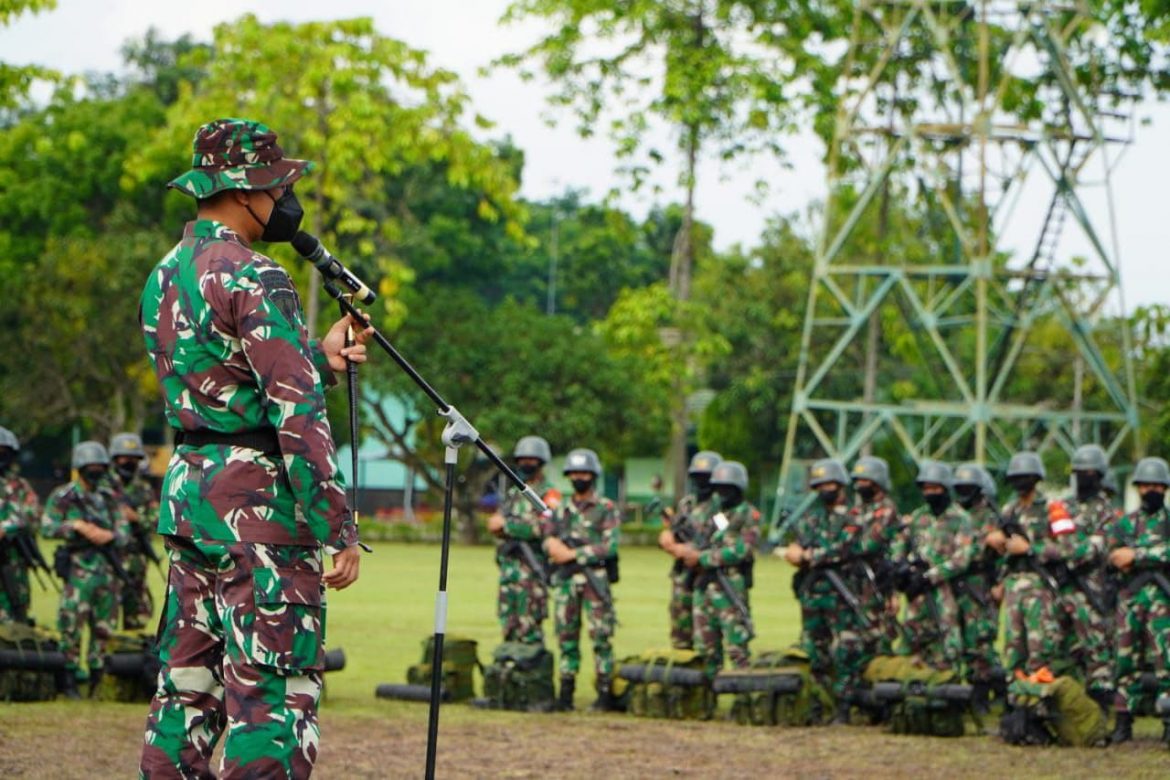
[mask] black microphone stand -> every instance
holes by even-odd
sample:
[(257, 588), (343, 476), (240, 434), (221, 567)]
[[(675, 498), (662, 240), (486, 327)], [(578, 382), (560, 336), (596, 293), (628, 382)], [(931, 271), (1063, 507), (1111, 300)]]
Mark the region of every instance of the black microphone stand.
[[(435, 603), (434, 630), (432, 646), (431, 682), (425, 777), (430, 780), (434, 778), (441, 693), (443, 647), (446, 629), (447, 605), (447, 581), (450, 542), (453, 488), (459, 447), (472, 443), (521, 491), (523, 496), (542, 514), (549, 510), (539, 495), (484, 442), (477, 431), (464, 416), (432, 387), (375, 327), (371, 335), (373, 339), (435, 404), (438, 414), (447, 420), (441, 439), (445, 447), (445, 485), (439, 585)], [(359, 322), (368, 322), (343, 292), (323, 273), (325, 292), (337, 301), (342, 312)], [(355, 380), (350, 386), (351, 426), (356, 425), (356, 367), (351, 364)], [(356, 435), (353, 442), (356, 484)]]

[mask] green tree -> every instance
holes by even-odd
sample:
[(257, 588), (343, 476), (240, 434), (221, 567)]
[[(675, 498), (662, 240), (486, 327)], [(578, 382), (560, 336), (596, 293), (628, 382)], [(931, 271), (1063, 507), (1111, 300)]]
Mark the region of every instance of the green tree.
[[(706, 155), (728, 161), (761, 152), (781, 156), (781, 139), (793, 126), (795, 84), (801, 73), (794, 63), (808, 61), (810, 16), (804, 2), (781, 7), (765, 0), (682, 0), (666, 3), (655, 0), (515, 0), (503, 18), (508, 22), (537, 19), (549, 22), (553, 30), (524, 51), (501, 58), (500, 64), (519, 67), (524, 78), (534, 76), (525, 63), (535, 61), (556, 87), (551, 103), (573, 111), (581, 136), (592, 136), (605, 121), (623, 168), (636, 188), (644, 182), (650, 166), (666, 159), (662, 151), (645, 145), (647, 130), (656, 122), (664, 122), (674, 131), (682, 160), (678, 180), (685, 194), (682, 221), (671, 248), (670, 288), (677, 301), (688, 301), (696, 253), (694, 202), (699, 161)], [(679, 376), (673, 401), (671, 457), (678, 491), (684, 482), (687, 419), (685, 401), (687, 378)], [(682, 338), (690, 339), (689, 330), (681, 326)], [(679, 318), (674, 327), (687, 324)]]
[[(31, 86), (36, 79), (52, 79), (56, 74), (52, 71), (42, 67), (30, 65), (16, 65), (0, 62), (0, 117), (18, 107), (26, 97)], [(55, 8), (57, 0), (0, 0), (0, 27), (7, 27), (19, 16), (24, 13), (37, 13)]]
[[(565, 316), (548, 316), (535, 307), (508, 300), (493, 307), (471, 290), (419, 288), (410, 292), (412, 316), (394, 338), (395, 345), (448, 402), (455, 405), (500, 452), (506, 453), (517, 438), (535, 432), (547, 438), (556, 453), (580, 446), (595, 448), (607, 463), (619, 463), (630, 455), (662, 444), (663, 421), (641, 384), (631, 380), (640, 367), (627, 356), (611, 354), (602, 339)], [(442, 495), (442, 447), (440, 436), (445, 420), (432, 413), (433, 405), (389, 360), (371, 361), (365, 371), (378, 397), (389, 392), (413, 399), (413, 408), (424, 418), (412, 437), (371, 402), (363, 405), (363, 417), (389, 449), (388, 455), (409, 465), (428, 482), (437, 497)], [(475, 538), (475, 507), (495, 469), (471, 447), (461, 452), (455, 503), (463, 539)], [(441, 305), (422, 305), (427, 301), (441, 301)]]
[[(205, 65), (207, 76), (196, 85), (181, 84), (178, 100), (168, 109), (166, 123), (129, 168), (138, 183), (161, 184), (182, 170), (189, 160), (190, 139), (196, 127), (216, 117), (245, 115), (265, 121), (279, 133), (282, 146), (292, 155), (317, 161), (318, 168), (297, 187), (307, 211), (306, 226), (368, 279), (379, 279), (386, 319), (393, 324), (405, 316), (399, 294), (412, 272), (402, 252), (404, 236), (416, 222), (408, 201), (392, 198), (388, 182), (414, 168), (436, 164), (450, 186), (478, 193), (475, 211), (480, 220), (499, 220), (512, 235), (521, 236), (522, 213), (513, 198), (517, 186), (511, 166), (488, 147), (475, 141), (463, 124), (470, 121), (486, 128), (485, 120), (467, 115), (468, 98), (453, 73), (431, 66), (425, 53), (377, 32), (370, 19), (265, 25), (249, 15), (216, 28), (211, 52), (199, 48), (178, 60), (180, 67)], [(319, 318), (318, 275), (309, 273), (306, 313), (313, 325)], [(167, 208), (176, 223), (190, 213), (190, 204), (174, 197)], [(291, 257), (291, 249), (273, 247), (275, 255)]]

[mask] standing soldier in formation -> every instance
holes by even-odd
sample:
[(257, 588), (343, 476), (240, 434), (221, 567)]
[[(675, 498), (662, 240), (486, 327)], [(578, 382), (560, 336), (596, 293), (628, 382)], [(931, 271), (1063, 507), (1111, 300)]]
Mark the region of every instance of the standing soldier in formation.
[(616, 623), (611, 584), (615, 581), (620, 527), (620, 516), (614, 503), (597, 493), (597, 483), (603, 473), (598, 455), (591, 449), (574, 449), (566, 456), (563, 472), (572, 483), (573, 496), (558, 507), (545, 534), (544, 549), (556, 567), (552, 579), (554, 591), (555, 623), (560, 652), (559, 667), (560, 676), (559, 709), (572, 710), (576, 678), (580, 665), (581, 614), (585, 611), (594, 652), (596, 699), (591, 708), (603, 711), (613, 709), (612, 680), (614, 669), (612, 639)]
[(863, 630), (867, 657), (892, 654), (899, 631), (897, 620), (897, 600), (891, 588), (890, 575), (893, 566), (889, 556), (891, 544), (898, 534), (901, 522), (896, 505), (890, 495), (891, 485), (888, 463), (880, 457), (866, 456), (858, 459), (851, 472), (855, 503), (852, 510), (859, 533), (861, 576), (857, 577), (858, 594), (871, 623)]
[(962, 661), (963, 645), (954, 584), (969, 569), (975, 550), (970, 518), (963, 509), (953, 504), (951, 499), (952, 473), (948, 465), (926, 460), (921, 465), (917, 479), (925, 504), (913, 513), (892, 545), (891, 557), (898, 561), (900, 586), (907, 598), (904, 623), (908, 652), (936, 669), (959, 669)]
[(999, 530), (999, 515), (996, 506), (995, 483), (989, 472), (977, 463), (967, 463), (956, 468), (953, 482), (956, 501), (969, 514), (974, 540), (974, 556), (968, 573), (955, 580), (963, 647), (963, 658), (972, 688), (972, 706), (980, 714), (988, 712), (990, 695), (993, 691), (1002, 698), (1006, 693), (1006, 682), (995, 647), (999, 629), (999, 610), (1001, 594), (994, 589), (1000, 579), (1001, 557), (998, 551), (988, 543), (989, 537)]
[(820, 505), (797, 520), (794, 527), (796, 540), (785, 549), (784, 558), (799, 569), (793, 580), (793, 586), (801, 606), (802, 629), (801, 643), (810, 660), (810, 670), (820, 683), (832, 692), (838, 705), (834, 723), (849, 723), (850, 696), (859, 683), (866, 659), (863, 635), (864, 623), (858, 615), (861, 605), (854, 594), (843, 592), (849, 586), (845, 568), (857, 554), (857, 528), (854, 517), (850, 514), (846, 491), (848, 476), (842, 464), (832, 458), (814, 462), (809, 473), (809, 487), (817, 492)]
[(70, 699), (81, 698), (77, 688), (81, 650), (82, 628), (88, 626), (90, 633), (87, 660), (91, 696), (100, 681), (104, 664), (106, 642), (117, 627), (120, 581), (126, 576), (118, 559), (128, 540), (128, 528), (118, 496), (108, 485), (109, 457), (105, 447), (97, 441), (84, 441), (73, 447), (72, 466), (78, 473), (78, 479), (55, 489), (47, 501), (42, 526), (43, 536), (63, 540), (56, 554), (54, 568), (64, 581), (57, 623), (65, 660), (64, 694)]
[(1066, 638), (1066, 654), (1073, 659), (1089, 693), (1107, 714), (1114, 710), (1113, 665), (1111, 655), (1113, 627), (1112, 610), (1107, 606), (1106, 563), (1106, 534), (1117, 519), (1117, 513), (1103, 488), (1104, 479), (1109, 470), (1108, 456), (1103, 448), (1093, 443), (1078, 447), (1072, 457), (1071, 468), (1075, 484), (1075, 494), (1061, 503), (1075, 526), (1072, 532), (1056, 535), (1067, 571), (1062, 581), (1058, 615)]
[(31, 600), (28, 566), (18, 548), (20, 544), (36, 544), (34, 536), (38, 526), (40, 507), (36, 494), (26, 480), (19, 475), (16, 460), (20, 447), (19, 441), (9, 429), (0, 427), (0, 622), (27, 620)]
[[(547, 615), (547, 568), (541, 547), (543, 518), (521, 492), (513, 486), (508, 491), (498, 511), (488, 519), (488, 530), (503, 540), (498, 548), (496, 557), (500, 572), (498, 604), (498, 615), (504, 641), (543, 645), (542, 623)], [(548, 442), (540, 436), (523, 436), (515, 446), (513, 455), (518, 473), (551, 510), (555, 510), (561, 500), (561, 495), (545, 477), (543, 468), (552, 458)]]
[(718, 497), (718, 511), (709, 515), (697, 532), (694, 543), (687, 545), (682, 558), (687, 568), (696, 573), (694, 592), (694, 649), (706, 660), (708, 677), (712, 680), (721, 667), (725, 655), (733, 668), (748, 668), (750, 660), (749, 642), (755, 635), (750, 613), (749, 590), (751, 586), (754, 549), (759, 537), (759, 512), (746, 499), (748, 473), (743, 464), (733, 461), (723, 461), (716, 466), (710, 477), (710, 483)]
[(151, 543), (158, 516), (158, 503), (153, 490), (140, 469), (146, 457), (139, 435), (125, 432), (114, 435), (110, 443), (110, 455), (113, 464), (114, 482), (130, 511), (128, 528), (130, 533), (130, 540), (123, 562), (129, 581), (122, 587), (121, 604), (123, 629), (134, 630), (145, 628), (149, 624), (153, 611), (153, 601), (147, 581), (148, 563), (155, 558)]
[[(1115, 655), (1118, 713), (1111, 743), (1116, 744), (1132, 739), (1133, 711), (1143, 693), (1141, 679), (1143, 672), (1153, 671), (1158, 681), (1158, 694), (1170, 693), (1170, 514), (1165, 503), (1165, 496), (1170, 483), (1170, 467), (1162, 458), (1144, 458), (1136, 465), (1132, 480), (1141, 497), (1141, 506), (1112, 525), (1108, 533), (1109, 565), (1121, 573), (1122, 581), (1116, 613)], [(1163, 730), (1162, 740), (1170, 744), (1170, 726)]]
[[(345, 589), (359, 578), (358, 528), (347, 505), (326, 410), (325, 388), (350, 361), (363, 363), (370, 330), (347, 316), (334, 323), (321, 340), (311, 342), (298, 294), (285, 269), (254, 248), (254, 242), (288, 242), (296, 236), (303, 213), (293, 189), (311, 163), (286, 158), (273, 131), (257, 121), (221, 118), (200, 127), (194, 139), (193, 167), (168, 185), (198, 201), (196, 219), (186, 224), (181, 241), (153, 268), (140, 298), (140, 318), (148, 355), (158, 379), (168, 422), (176, 431), (176, 446), (163, 481), (158, 532), (164, 536), (170, 562), (169, 587), (159, 634), (160, 676), (146, 726), (140, 773), (144, 777), (213, 776), (209, 761), (218, 742), (222, 747), (221, 775), (243, 777), (308, 777), (321, 745), (317, 716), (322, 683), (325, 588)], [(323, 554), (331, 554), (333, 567), (324, 573)], [(351, 326), (358, 344), (344, 346)]]
[(693, 485), (693, 492), (683, 497), (675, 510), (663, 513), (669, 521), (669, 526), (663, 529), (658, 538), (659, 546), (674, 559), (670, 574), (671, 590), (669, 608), (671, 646), (676, 649), (692, 649), (694, 642), (693, 595), (695, 572), (686, 567), (682, 559), (689, 540), (696, 538), (698, 531), (715, 511), (714, 489), (710, 482), (712, 473), (722, 459), (717, 452), (701, 451), (693, 455), (687, 471)]
[(1060, 629), (1056, 614), (1058, 593), (1055, 579), (1044, 565), (1059, 555), (1051, 549), (1048, 501), (1037, 487), (1046, 475), (1040, 456), (1033, 452), (1023, 451), (1013, 455), (1004, 474), (1016, 495), (1001, 511), (1001, 529), (991, 534), (987, 541), (992, 547), (1006, 555), (1001, 586), (1006, 617), (1004, 649), (1004, 663), (1010, 675), (1030, 675), (1045, 666), (1054, 664), (1060, 656)]

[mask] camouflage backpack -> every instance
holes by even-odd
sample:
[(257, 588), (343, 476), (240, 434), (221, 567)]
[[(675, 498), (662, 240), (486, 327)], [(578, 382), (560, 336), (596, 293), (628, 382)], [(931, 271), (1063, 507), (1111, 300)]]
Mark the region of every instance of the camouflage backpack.
[(1001, 718), (1000, 734), (1007, 743), (1022, 745), (1041, 745), (1058, 744), (1066, 746), (1081, 747), (1105, 744), (1112, 726), (1099, 706), (1087, 693), (1083, 685), (1073, 677), (1061, 676), (1047, 681), (1021, 679), (1013, 680), (1008, 689), (1009, 711)]
[(94, 692), (94, 698), (105, 701), (128, 702), (149, 702), (155, 694), (160, 667), (154, 633), (143, 631), (122, 631), (113, 633), (107, 643), (103, 674)]
[(624, 704), (627, 710), (636, 716), (678, 719), (709, 719), (715, 713), (716, 697), (706, 676), (704, 659), (692, 650), (666, 649), (648, 651), (639, 656), (628, 657), (618, 665), (614, 691), (619, 700), (619, 706)]
[(741, 724), (764, 725), (805, 726), (824, 723), (833, 713), (833, 698), (812, 676), (808, 655), (797, 646), (781, 651), (762, 652), (752, 660), (751, 669), (722, 671), (715, 679), (715, 691), (740, 694), (732, 711), (733, 718)]
[(57, 690), (57, 679), (64, 669), (64, 656), (60, 651), (56, 634), (21, 622), (0, 622), (0, 701), (47, 701), (55, 698)]
[(553, 656), (543, 645), (514, 642), (505, 642), (495, 648), (492, 661), (484, 670), (484, 705), (492, 708), (535, 712), (553, 710), (555, 701)]
[[(474, 675), (476, 668), (480, 666), (477, 653), (477, 641), (471, 638), (455, 635), (445, 635), (443, 644), (441, 688), (444, 692), (446, 701), (464, 701), (474, 697)], [(422, 641), (423, 649), (422, 660), (407, 669), (407, 682), (412, 685), (424, 686), (429, 689), (432, 680), (433, 636)]]
[(878, 656), (867, 665), (863, 678), (869, 684), (868, 697), (874, 705), (888, 707), (890, 728), (893, 733), (956, 737), (966, 734), (966, 716), (970, 709), (971, 687), (962, 684), (958, 674), (951, 670), (937, 670), (910, 656)]

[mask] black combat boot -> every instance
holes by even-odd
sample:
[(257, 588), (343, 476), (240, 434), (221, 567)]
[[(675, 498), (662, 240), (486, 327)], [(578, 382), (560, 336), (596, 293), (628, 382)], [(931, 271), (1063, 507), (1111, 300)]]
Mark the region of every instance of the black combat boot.
[(66, 670), (59, 679), (59, 689), (61, 694), (68, 700), (79, 700), (82, 698), (77, 686), (77, 681), (75, 676), (71, 671)]
[(90, 671), (90, 675), (88, 687), (88, 698), (94, 698), (104, 674), (104, 670), (100, 669), (95, 669)]
[(1162, 742), (1170, 748), (1170, 720), (1163, 720)]
[(1122, 712), (1120, 711), (1116, 713), (1116, 720), (1115, 727), (1109, 739), (1109, 744), (1116, 745), (1131, 741), (1133, 737), (1132, 729), (1133, 723), (1133, 714), (1127, 711)]
[(837, 703), (836, 712), (834, 717), (829, 725), (850, 725), (851, 703), (845, 699)]
[(1093, 699), (1101, 709), (1104, 716), (1107, 720), (1113, 712), (1114, 708), (1115, 693), (1110, 690), (1095, 689), (1088, 691), (1089, 697)]
[(590, 711), (597, 712), (611, 712), (617, 709), (613, 698), (610, 679), (606, 677), (598, 677), (596, 681), (596, 687), (598, 694), (597, 699), (591, 704)]
[(976, 680), (972, 682), (971, 703), (971, 709), (974, 714), (981, 717), (989, 714), (990, 710), (990, 699), (992, 688), (990, 681), (986, 680)]
[(566, 712), (574, 710), (575, 677), (569, 676), (565, 676), (560, 679), (560, 687), (556, 710)]

